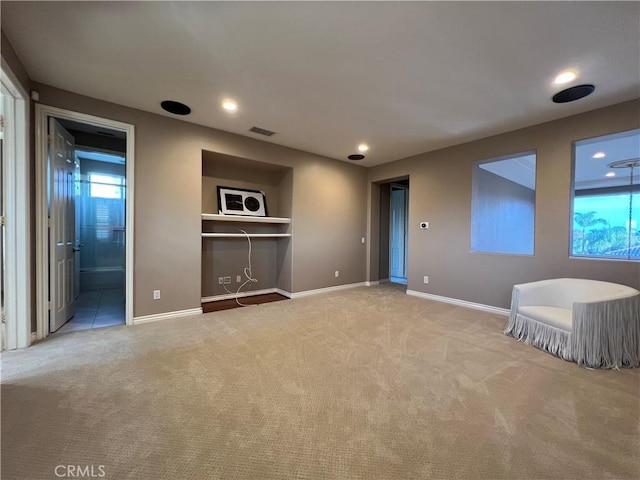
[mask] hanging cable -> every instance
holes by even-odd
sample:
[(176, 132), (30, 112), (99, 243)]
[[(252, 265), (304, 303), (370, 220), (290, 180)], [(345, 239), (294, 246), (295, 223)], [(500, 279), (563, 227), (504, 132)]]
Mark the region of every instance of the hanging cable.
[(244, 269), (244, 273), (246, 280), (240, 285), (235, 293), (231, 291), (224, 285), (223, 286), (227, 293), (231, 295), (235, 295), (235, 300), (238, 305), (242, 307), (251, 306), (257, 306), (254, 304), (244, 304), (239, 301), (239, 296), (240, 292), (244, 286), (253, 283), (257, 283), (258, 279), (254, 278), (252, 272), (251, 256), (252, 252), (252, 245), (251, 240), (249, 234), (245, 230), (239, 229), (239, 231), (245, 234), (248, 242), (248, 266)]

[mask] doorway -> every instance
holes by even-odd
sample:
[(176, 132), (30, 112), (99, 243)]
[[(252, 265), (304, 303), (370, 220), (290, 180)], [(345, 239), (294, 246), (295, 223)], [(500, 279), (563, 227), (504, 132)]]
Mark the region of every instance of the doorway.
[(63, 119), (56, 119), (59, 124), (70, 136), (75, 147), (73, 155), (74, 229), (72, 248), (73, 281), (69, 286), (72, 292), (72, 309), (66, 312), (67, 320), (50, 318), (50, 332), (67, 332), (125, 324), (125, 287), (126, 246), (125, 208), (126, 200), (126, 133)]
[(373, 259), (377, 259), (377, 264), (373, 266), (373, 271), (377, 273), (377, 280), (381, 283), (389, 282), (403, 286), (407, 285), (409, 259), (408, 242), (409, 188), (409, 178), (407, 176), (382, 181), (372, 184), (372, 199), (377, 210), (375, 222), (372, 226), (378, 233), (377, 245), (373, 247), (371, 254)]
[(408, 194), (409, 190), (408, 181), (405, 181), (391, 184), (390, 205), (390, 262), (390, 282), (407, 285), (408, 231)]
[(30, 211), (28, 144), (28, 94), (2, 58), (0, 102), (0, 320), (0, 350), (7, 350), (26, 347), (31, 343), (31, 304), (30, 285), (31, 275), (30, 249), (24, 247), (29, 244), (29, 209)]
[(132, 323), (133, 237), (133, 126), (113, 121), (36, 104), (37, 130), (37, 237), (37, 336), (41, 339), (54, 332), (65, 332)]

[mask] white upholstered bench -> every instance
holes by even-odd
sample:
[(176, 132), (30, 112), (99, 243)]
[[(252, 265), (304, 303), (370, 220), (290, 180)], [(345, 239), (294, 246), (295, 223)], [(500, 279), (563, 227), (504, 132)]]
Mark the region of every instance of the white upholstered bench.
[(523, 342), (534, 346), (567, 360), (592, 368), (640, 367), (640, 291), (627, 286), (608, 282), (570, 278), (561, 278), (516, 285), (513, 288), (509, 323), (504, 333)]

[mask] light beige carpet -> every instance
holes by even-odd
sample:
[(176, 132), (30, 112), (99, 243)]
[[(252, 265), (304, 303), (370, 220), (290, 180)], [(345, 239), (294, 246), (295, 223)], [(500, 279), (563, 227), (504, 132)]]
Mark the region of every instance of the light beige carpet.
[(115, 327), (60, 335), (27, 349), (2, 354), (2, 394), (1, 401), (2, 479), (56, 479), (56, 465), (94, 466), (94, 474), (104, 471), (106, 479), (451, 479), (640, 479), (640, 370), (589, 371), (503, 336), (504, 317), (411, 297), (391, 285), (357, 289), (133, 327)]

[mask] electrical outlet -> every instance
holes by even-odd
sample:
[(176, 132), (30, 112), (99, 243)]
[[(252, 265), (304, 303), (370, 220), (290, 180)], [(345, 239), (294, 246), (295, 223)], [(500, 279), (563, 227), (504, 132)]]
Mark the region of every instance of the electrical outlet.
[(243, 280), (242, 279), (241, 275), (237, 275), (236, 278), (236, 282), (239, 283)]
[(224, 284), (224, 277), (219, 277), (218, 279), (218, 283), (221, 285)]
[(153, 293), (153, 299), (156, 300), (157, 300), (161, 298), (161, 294), (160, 290), (154, 290)]
[(226, 276), (225, 278), (224, 276), (224, 284), (231, 284), (231, 278), (230, 276)]
[(335, 274), (335, 278), (338, 278), (339, 276), (339, 271), (336, 270), (334, 276)]
[(429, 282), (429, 278), (428, 276), (424, 276), (424, 284), (428, 284)]

